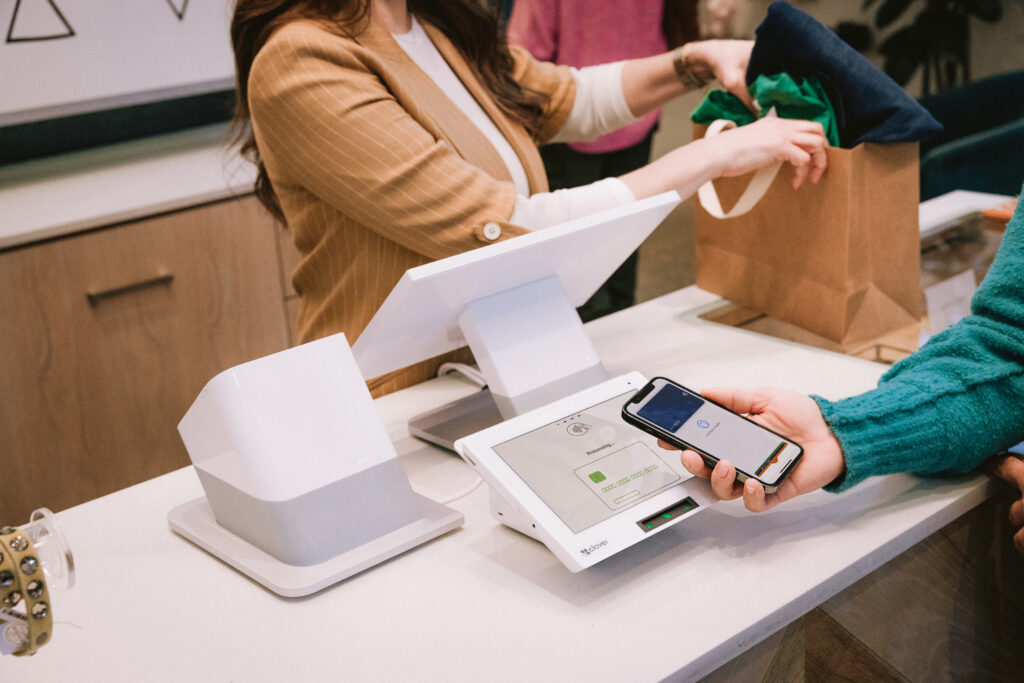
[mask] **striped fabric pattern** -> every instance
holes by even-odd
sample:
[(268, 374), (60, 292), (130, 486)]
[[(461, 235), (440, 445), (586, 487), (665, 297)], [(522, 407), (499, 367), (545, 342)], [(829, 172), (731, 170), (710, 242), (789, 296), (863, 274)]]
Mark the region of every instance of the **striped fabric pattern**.
[[(382, 26), (371, 20), (363, 33), (351, 39), (312, 22), (293, 22), (276, 31), (256, 56), (249, 79), (249, 104), (258, 147), (302, 258), (293, 275), (293, 284), (302, 297), (296, 332), (300, 343), (342, 331), (353, 343), (406, 269), (487, 244), (483, 226), (492, 221), (501, 225), (500, 240), (524, 233), (525, 229), (508, 223), (517, 196), (505, 165), (487, 139), (402, 50)], [(547, 191), (546, 178), (536, 146), (524, 129), (505, 117), (449, 41), (428, 23), (423, 25), (432, 41), (515, 150), (525, 168), (532, 192)], [(569, 118), (576, 84), (567, 68), (537, 62), (516, 48), (516, 77), (522, 84), (551, 95), (541, 139), (551, 138)], [(438, 364), (436, 359), (369, 381), (372, 393), (381, 395), (432, 376)]]

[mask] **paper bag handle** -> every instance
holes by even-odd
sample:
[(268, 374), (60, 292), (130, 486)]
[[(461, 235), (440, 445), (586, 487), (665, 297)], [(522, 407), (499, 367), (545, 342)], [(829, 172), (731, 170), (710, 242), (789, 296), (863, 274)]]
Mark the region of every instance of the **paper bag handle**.
[[(711, 181), (704, 183), (698, 190), (698, 199), (702, 207), (711, 215), (719, 219), (737, 217), (743, 215), (752, 209), (757, 204), (767, 191), (782, 165), (783, 161), (778, 161), (757, 171), (735, 205), (727, 212), (723, 211), (716, 191)], [(736, 127), (735, 122), (725, 119), (718, 119), (711, 124), (704, 137), (710, 138), (728, 129)], [(773, 107), (766, 116), (774, 116), (775, 112)]]

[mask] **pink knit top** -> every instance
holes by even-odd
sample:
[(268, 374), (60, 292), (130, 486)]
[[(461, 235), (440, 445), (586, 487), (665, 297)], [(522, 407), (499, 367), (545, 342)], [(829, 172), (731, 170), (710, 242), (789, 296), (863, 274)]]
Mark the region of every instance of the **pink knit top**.
[[(537, 59), (577, 67), (581, 67), (655, 55), (665, 51), (667, 46), (661, 27), (664, 0), (515, 0), (508, 27), (509, 43), (523, 46)], [(627, 148), (641, 141), (655, 126), (661, 111), (657, 108), (634, 123), (590, 141), (570, 144), (572, 148), (585, 153), (603, 153)]]

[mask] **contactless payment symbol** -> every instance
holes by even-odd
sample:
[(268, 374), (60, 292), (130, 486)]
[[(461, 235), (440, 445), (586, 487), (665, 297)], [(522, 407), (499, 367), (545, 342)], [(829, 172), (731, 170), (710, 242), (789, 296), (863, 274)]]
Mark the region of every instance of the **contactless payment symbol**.
[(586, 434), (591, 428), (591, 426), (584, 423), (578, 422), (574, 422), (568, 426), (567, 430), (569, 434), (576, 436), (581, 436)]
[(696, 422), (696, 425), (700, 428), (706, 429), (710, 426), (708, 421), (703, 419), (701, 419)]

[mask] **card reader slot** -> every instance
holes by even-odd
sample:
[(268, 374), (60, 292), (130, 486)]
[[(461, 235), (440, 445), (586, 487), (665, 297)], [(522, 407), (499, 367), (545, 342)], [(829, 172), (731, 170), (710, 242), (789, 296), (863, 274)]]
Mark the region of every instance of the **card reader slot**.
[(686, 514), (700, 506), (690, 497), (688, 497), (657, 513), (646, 518), (638, 521), (637, 525), (646, 533)]

